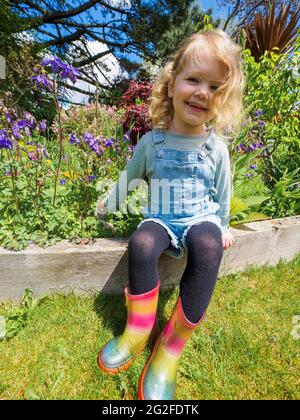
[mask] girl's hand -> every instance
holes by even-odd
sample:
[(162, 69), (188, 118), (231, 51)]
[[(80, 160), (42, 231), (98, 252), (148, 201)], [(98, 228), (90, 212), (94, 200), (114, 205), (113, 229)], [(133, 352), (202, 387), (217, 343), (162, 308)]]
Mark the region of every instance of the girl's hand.
[(228, 231), (222, 235), (223, 249), (225, 250), (229, 248), (235, 241), (235, 240), (232, 234)]

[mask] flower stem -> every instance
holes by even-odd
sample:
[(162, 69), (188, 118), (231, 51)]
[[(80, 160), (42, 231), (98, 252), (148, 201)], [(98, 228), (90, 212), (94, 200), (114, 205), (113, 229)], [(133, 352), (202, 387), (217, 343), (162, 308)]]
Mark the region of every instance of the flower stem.
[[(19, 203), (18, 198), (16, 181), (17, 175), (17, 169), (10, 163), (11, 174), (12, 186), (12, 191), (14, 202), (15, 202), (16, 210), (17, 215), (20, 216)], [(9, 151), (12, 159), (13, 160), (14, 160), (14, 156), (10, 149)]]
[(62, 127), (61, 122), (61, 108), (58, 101), (57, 92), (57, 88), (56, 81), (54, 81), (54, 98), (55, 104), (58, 114), (58, 126), (59, 150), (59, 158), (57, 168), (54, 179), (54, 189), (53, 200), (52, 204), (54, 208), (55, 206), (57, 191), (57, 182), (61, 165), (62, 160), (63, 148)]

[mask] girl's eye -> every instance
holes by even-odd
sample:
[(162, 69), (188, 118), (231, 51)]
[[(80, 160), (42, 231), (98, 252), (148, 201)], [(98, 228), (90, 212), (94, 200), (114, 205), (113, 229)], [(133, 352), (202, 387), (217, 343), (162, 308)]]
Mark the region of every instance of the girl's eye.
[[(196, 78), (191, 78), (193, 77), (187, 79), (187, 80), (192, 83), (196, 83), (196, 84), (200, 82), (200, 80)], [(211, 86), (211, 89), (215, 91), (218, 89), (218, 86)]]

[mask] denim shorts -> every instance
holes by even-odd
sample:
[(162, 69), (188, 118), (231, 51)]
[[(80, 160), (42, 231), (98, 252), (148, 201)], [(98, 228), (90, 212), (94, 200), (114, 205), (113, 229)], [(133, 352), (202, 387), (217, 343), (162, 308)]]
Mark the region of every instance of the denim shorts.
[(164, 252), (168, 255), (177, 259), (182, 258), (186, 249), (186, 236), (189, 230), (192, 226), (196, 224), (200, 224), (206, 221), (211, 222), (218, 226), (222, 233), (221, 221), (220, 217), (214, 214), (203, 216), (194, 219), (187, 222), (165, 220), (161, 218), (146, 218), (139, 223), (138, 228), (144, 223), (150, 221), (160, 224), (166, 230), (169, 235), (171, 242), (169, 248)]

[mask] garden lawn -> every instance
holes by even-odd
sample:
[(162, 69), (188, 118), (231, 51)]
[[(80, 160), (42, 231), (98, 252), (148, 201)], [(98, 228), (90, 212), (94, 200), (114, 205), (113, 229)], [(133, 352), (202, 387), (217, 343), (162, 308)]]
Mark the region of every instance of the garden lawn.
[[(220, 278), (205, 320), (189, 341), (182, 356), (177, 385), (177, 399), (300, 399), (299, 352), (300, 339), (291, 335), (296, 317), (300, 312), (299, 285), (300, 273), (300, 253), (291, 263), (280, 262), (276, 267), (251, 268), (244, 272)], [(142, 353), (127, 372), (114, 376), (107, 376), (98, 369), (96, 361), (98, 350), (113, 336), (122, 332), (126, 318), (123, 296), (109, 296), (100, 294), (96, 296), (82, 297), (71, 295), (54, 294), (47, 298), (35, 309), (28, 325), (11, 339), (0, 341), (0, 399), (136, 399), (139, 377), (150, 353), (149, 347)], [(178, 286), (174, 290), (161, 292), (159, 307), (159, 321), (162, 326), (169, 316), (176, 301), (178, 290)], [(11, 311), (14, 305), (3, 301), (0, 305), (0, 314), (4, 315)]]

